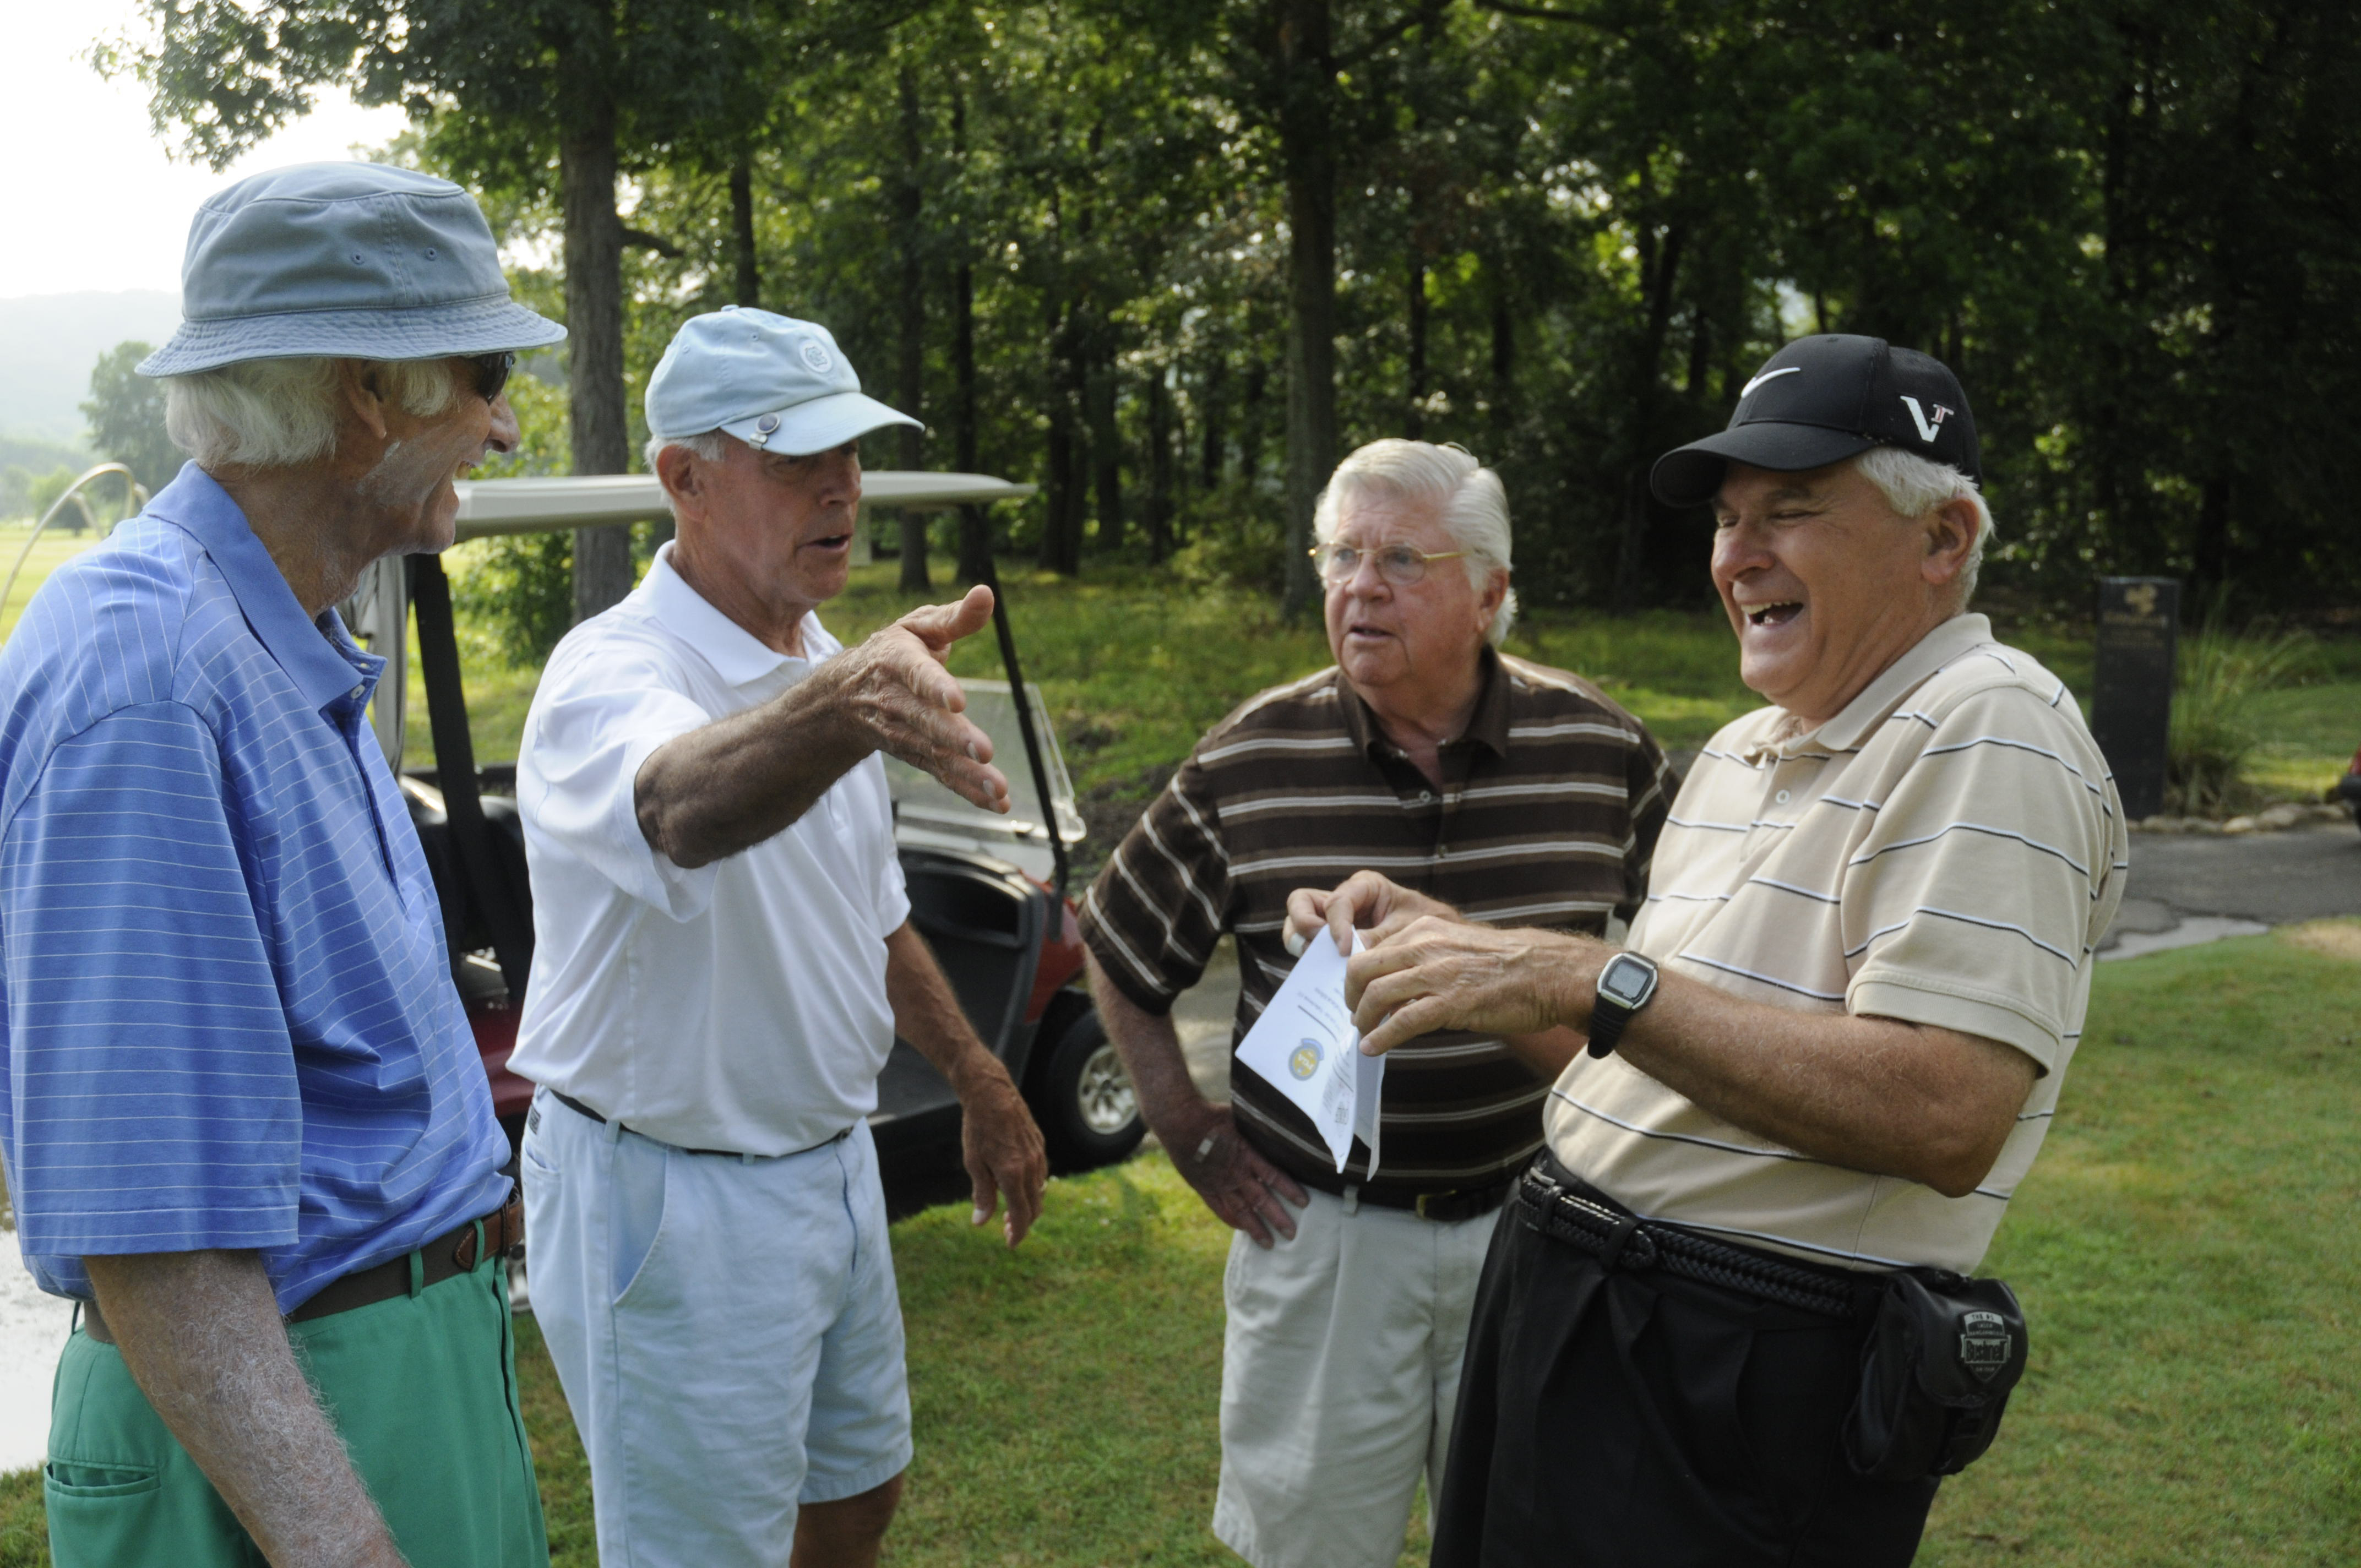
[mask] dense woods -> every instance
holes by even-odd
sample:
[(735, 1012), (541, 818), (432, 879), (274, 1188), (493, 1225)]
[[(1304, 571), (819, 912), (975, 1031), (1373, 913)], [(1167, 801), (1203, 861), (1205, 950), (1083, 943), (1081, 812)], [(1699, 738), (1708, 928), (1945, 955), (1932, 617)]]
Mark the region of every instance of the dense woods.
[[(2361, 574), (2344, 526), (2361, 468), (2345, 427), (2361, 400), (2361, 39), (2338, 9), (2282, 0), (2004, 0), (1964, 9), (1869, 0), (1068, 0), (1020, 5), (893, 0), (155, 0), (156, 38), (121, 60), (148, 73), (161, 130), (200, 156), (225, 159), (337, 81), (413, 111), (402, 154), (477, 189), (520, 259), (519, 286), (574, 332), (547, 366), (533, 462), (598, 473), (635, 462), (642, 379), (681, 318), (736, 300), (823, 321), (873, 390), (929, 425), (868, 455), (873, 465), (975, 468), (1042, 484), (1025, 506), (899, 530), (906, 579), (974, 571), (983, 543), (1064, 573), (1110, 554), (1307, 598), (1311, 501), (1337, 455), (1381, 433), (1457, 441), (1503, 470), (1518, 519), (1520, 588), (1531, 601), (1636, 606), (1697, 597), (1705, 517), (1664, 514), (1642, 483), (1659, 451), (1721, 424), (1752, 369), (1784, 338), (1821, 328), (1873, 334), (1937, 353), (1958, 367), (1978, 411), (2003, 543), (1989, 582), (2076, 608), (2098, 571), (2172, 573), (2250, 609), (2354, 602)], [(606, 603), (630, 572), (620, 538), (575, 551), (577, 605)]]

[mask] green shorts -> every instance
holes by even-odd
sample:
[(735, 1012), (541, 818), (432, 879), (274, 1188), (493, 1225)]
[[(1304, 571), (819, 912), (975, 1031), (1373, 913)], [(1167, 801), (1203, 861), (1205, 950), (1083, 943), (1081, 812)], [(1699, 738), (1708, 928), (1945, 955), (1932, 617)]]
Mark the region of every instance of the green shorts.
[[(420, 1292), (288, 1326), (300, 1359), (412, 1568), (547, 1568), (544, 1519), (519, 1401), (503, 1268), (489, 1261)], [(136, 1386), (115, 1347), (100, 1344), (77, 1329), (66, 1345), (56, 1375), (45, 1494), (52, 1561), (62, 1568), (267, 1568), (262, 1553)]]

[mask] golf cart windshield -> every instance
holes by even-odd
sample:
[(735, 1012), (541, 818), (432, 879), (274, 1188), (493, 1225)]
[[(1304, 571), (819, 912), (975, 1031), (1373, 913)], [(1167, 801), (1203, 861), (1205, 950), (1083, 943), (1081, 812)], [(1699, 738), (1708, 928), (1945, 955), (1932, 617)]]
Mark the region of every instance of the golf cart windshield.
[[(898, 841), (988, 854), (1009, 861), (1043, 881), (1054, 871), (1048, 823), (1027, 757), (1011, 686), (1006, 681), (970, 678), (961, 681), (968, 700), (967, 716), (993, 740), (995, 763), (1009, 780), (1011, 811), (1004, 817), (970, 805), (929, 775), (892, 757), (884, 759), (895, 809)], [(1039, 687), (1029, 682), (1027, 686), (1060, 839), (1069, 845), (1083, 839), (1086, 831)]]

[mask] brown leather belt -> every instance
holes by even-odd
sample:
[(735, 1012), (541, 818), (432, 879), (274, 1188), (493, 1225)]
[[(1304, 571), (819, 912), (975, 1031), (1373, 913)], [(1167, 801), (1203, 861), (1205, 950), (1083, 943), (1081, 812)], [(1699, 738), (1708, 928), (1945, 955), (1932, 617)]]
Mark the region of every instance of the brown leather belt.
[[(506, 1255), (522, 1244), (525, 1228), (522, 1192), (513, 1190), (503, 1207), (420, 1246), (422, 1289), (473, 1270), (483, 1257)], [(333, 1315), (412, 1293), (411, 1256), (407, 1254), (336, 1278), (286, 1316), (288, 1321), (304, 1321)], [(115, 1342), (95, 1300), (82, 1303), (82, 1330), (96, 1343), (112, 1345)], [(478, 1248), (478, 1224), (482, 1228), (481, 1253)]]

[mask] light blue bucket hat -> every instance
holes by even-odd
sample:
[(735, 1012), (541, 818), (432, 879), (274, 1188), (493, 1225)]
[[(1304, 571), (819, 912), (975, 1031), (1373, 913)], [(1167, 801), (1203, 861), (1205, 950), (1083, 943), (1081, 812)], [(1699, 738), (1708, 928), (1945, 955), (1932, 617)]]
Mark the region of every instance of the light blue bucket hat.
[(137, 367), (149, 378), (187, 374), (240, 361), (315, 356), (401, 361), (541, 347), (565, 339), (566, 329), (512, 302), (489, 225), (472, 196), (450, 181), (415, 171), (359, 161), (298, 165), (250, 176), (204, 202), (191, 226), (182, 273), (182, 323), (170, 340)]
[(650, 433), (660, 438), (689, 437), (720, 430), (758, 449), (797, 456), (827, 451), (879, 428), (895, 425), (923, 428), (920, 422), (862, 394), (859, 377), (826, 327), (762, 310), (731, 306), (694, 317), (680, 328), (651, 376), (644, 402)]

